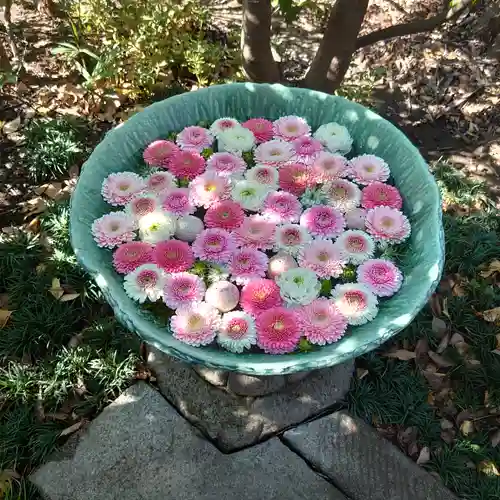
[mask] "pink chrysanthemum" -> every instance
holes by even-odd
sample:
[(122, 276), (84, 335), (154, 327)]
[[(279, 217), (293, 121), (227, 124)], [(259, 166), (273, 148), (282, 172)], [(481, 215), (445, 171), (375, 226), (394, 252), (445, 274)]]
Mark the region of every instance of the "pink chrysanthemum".
[(359, 184), (368, 185), (377, 181), (383, 182), (387, 181), (390, 175), (389, 167), (384, 160), (374, 155), (362, 155), (351, 159), (350, 164), (351, 171), (350, 173), (351, 177)]
[(214, 204), (226, 199), (230, 196), (230, 182), (228, 178), (220, 176), (217, 172), (206, 172), (205, 173), (195, 178), (189, 185), (190, 199), (193, 204), (207, 209)]
[(169, 168), (170, 172), (179, 178), (191, 180), (205, 171), (205, 159), (200, 154), (195, 151), (189, 150), (183, 150), (185, 151), (180, 151), (173, 156), (170, 161)]
[(283, 305), (283, 300), (280, 294), (280, 288), (273, 280), (265, 279), (257, 279), (251, 281), (242, 288), (240, 299), (240, 303), (243, 310), (256, 317), (264, 311), (271, 308)]
[(341, 313), (333, 301), (322, 297), (315, 300), (309, 304), (301, 307), (297, 316), (299, 321), (300, 326), (307, 340), (314, 344), (321, 345), (330, 344), (339, 340), (345, 333), (348, 324), (347, 320)]
[(294, 256), (298, 255), (305, 246), (310, 243), (312, 239), (311, 236), (305, 228), (296, 224), (285, 224), (280, 226), (276, 229), (275, 246), (276, 252), (281, 250)]
[(348, 175), (349, 173), (349, 161), (343, 156), (324, 151), (322, 151), (316, 157), (312, 165), (312, 173), (314, 180), (318, 183), (326, 183), (333, 180), (337, 180)]
[(293, 310), (282, 307), (275, 307), (260, 314), (256, 319), (257, 329), (257, 345), (267, 353), (272, 354), (284, 354), (293, 351), (299, 342), (301, 335), (300, 328), (298, 324), (298, 316)]
[(187, 188), (175, 188), (162, 195), (161, 201), (163, 210), (175, 215), (180, 216), (191, 214), (195, 211), (195, 207), (191, 201), (190, 196), (190, 190)]
[(271, 140), (273, 136), (273, 124), (268, 120), (261, 118), (252, 118), (243, 123), (242, 126), (250, 130), (254, 135), (257, 143), (262, 143)]
[(132, 241), (119, 246), (115, 251), (113, 255), (113, 265), (117, 272), (123, 274), (127, 274), (133, 271), (141, 265), (153, 262), (152, 252), (153, 246), (147, 242), (137, 241)]
[(126, 211), (132, 215), (135, 219), (139, 219), (144, 216), (157, 211), (160, 210), (160, 203), (158, 199), (155, 195), (151, 194), (139, 194), (134, 197), (129, 203), (126, 208)]
[(295, 155), (294, 156), (295, 161), (303, 163), (307, 165), (311, 165), (315, 160), (318, 155), (322, 150), (322, 146), (321, 142), (313, 138), (306, 136), (302, 136), (292, 141), (292, 146), (293, 146)]
[(298, 222), (302, 211), (302, 205), (296, 196), (290, 193), (277, 191), (268, 195), (264, 203), (262, 214), (264, 216), (272, 222), (279, 224)]
[(217, 330), (220, 323), (220, 316), (217, 310), (212, 306), (204, 302), (196, 302), (188, 305), (179, 307), (176, 311), (176, 313), (171, 319), (171, 327), (174, 338), (187, 344), (194, 346), (200, 346), (209, 344), (215, 339)]
[(332, 207), (324, 205), (316, 205), (307, 209), (306, 209), (300, 218), (300, 225), (305, 226), (311, 235), (327, 238), (334, 238), (344, 231), (346, 223), (343, 214), (339, 211)]
[(231, 200), (225, 200), (211, 206), (205, 213), (204, 221), (207, 228), (216, 228), (216, 227), (231, 231), (240, 227), (244, 219), (244, 212), (239, 204)]
[(349, 211), (359, 206), (361, 198), (361, 190), (353, 183), (343, 179), (335, 180), (329, 182), (322, 187), (322, 190), (326, 197), (329, 205), (343, 212)]
[(112, 212), (97, 219), (93, 222), (91, 230), (94, 239), (99, 247), (112, 248), (123, 243), (132, 241), (135, 237), (136, 224), (131, 216), (123, 212)]
[(274, 136), (285, 141), (292, 141), (302, 136), (310, 135), (311, 129), (305, 119), (297, 116), (286, 116), (278, 119), (273, 122), (273, 126)]
[(375, 182), (365, 187), (362, 191), (361, 205), (365, 208), (368, 209), (374, 208), (378, 206), (387, 206), (396, 209), (401, 210), (403, 202), (398, 189), (390, 185), (380, 182)]
[(201, 278), (189, 272), (180, 272), (178, 273), (170, 274), (166, 276), (163, 289), (163, 299), (168, 308), (175, 309), (188, 305), (194, 302), (202, 302), (206, 290), (206, 286)]
[(279, 187), (285, 191), (289, 192), (296, 196), (302, 195), (308, 187), (312, 187), (313, 184), (310, 169), (305, 165), (301, 163), (290, 163), (279, 169)]
[(153, 260), (159, 267), (169, 273), (176, 273), (188, 270), (194, 263), (194, 256), (188, 242), (173, 239), (157, 243), (153, 251)]
[(255, 215), (245, 218), (240, 226), (233, 233), (238, 246), (265, 250), (273, 248), (276, 229), (276, 225), (261, 215)]
[(367, 216), (368, 211), (362, 208), (355, 208), (345, 213), (346, 224), (349, 229), (355, 229), (364, 230), (365, 228), (366, 214)]
[(151, 174), (147, 179), (146, 182), (148, 190), (156, 194), (169, 191), (177, 186), (175, 178), (170, 172), (166, 171), (162, 171)]
[(300, 267), (312, 270), (321, 278), (339, 277), (342, 273), (347, 261), (341, 251), (335, 246), (331, 240), (315, 240), (301, 251), (299, 258)]
[(231, 257), (236, 248), (236, 246), (233, 235), (223, 229), (215, 228), (209, 228), (201, 232), (196, 238), (192, 245), (192, 249), (196, 257), (202, 260), (222, 264), (227, 263)]
[(214, 121), (210, 127), (210, 131), (213, 135), (217, 137), (219, 133), (220, 133), (226, 130), (241, 126), (239, 122), (236, 119), (228, 117), (224, 117), (218, 119)]
[(279, 174), (276, 168), (265, 165), (258, 165), (248, 170), (245, 174), (246, 179), (266, 187), (270, 190), (278, 189)]
[(155, 264), (148, 263), (140, 266), (125, 276), (123, 285), (126, 293), (129, 297), (143, 304), (147, 300), (154, 302), (158, 300), (161, 296), (165, 277), (162, 270), (158, 268)]
[(198, 126), (187, 126), (177, 136), (176, 141), (182, 150), (193, 150), (199, 152), (203, 151), (204, 149), (212, 146), (214, 140), (212, 134), (205, 128)]
[(282, 140), (272, 140), (261, 144), (255, 149), (254, 153), (255, 163), (279, 167), (292, 159), (294, 152), (292, 145)]
[(206, 165), (207, 171), (213, 171), (221, 176), (228, 177), (237, 176), (244, 173), (247, 166), (243, 158), (235, 154), (227, 152), (219, 152), (213, 154), (208, 160)]
[(331, 293), (333, 301), (341, 313), (347, 320), (348, 324), (353, 325), (362, 325), (374, 319), (378, 313), (378, 299), (365, 285), (357, 283), (337, 284)]
[(143, 156), (144, 160), (148, 165), (167, 168), (171, 159), (179, 151), (179, 147), (174, 142), (166, 140), (157, 140), (148, 145), (144, 151)]
[(383, 259), (372, 259), (366, 261), (357, 268), (357, 276), (358, 282), (363, 284), (374, 294), (381, 297), (388, 297), (393, 295), (400, 289), (402, 282), (402, 275), (399, 269), (390, 261)]
[(111, 174), (104, 180), (101, 192), (104, 199), (110, 204), (114, 206), (126, 205), (133, 197), (140, 193), (146, 188), (146, 184), (143, 178), (132, 172), (120, 172)]
[(240, 285), (244, 285), (253, 279), (256, 279), (264, 277), (268, 266), (268, 258), (266, 254), (258, 250), (250, 248), (241, 248), (234, 252), (228, 264), (228, 270), (231, 276), (231, 279)]
[(340, 235), (335, 242), (335, 247), (341, 252), (348, 262), (355, 264), (359, 264), (373, 257), (375, 249), (375, 241), (366, 233), (359, 230), (347, 230)]
[(409, 236), (411, 231), (410, 224), (406, 216), (400, 211), (391, 207), (380, 206), (369, 210), (367, 215), (366, 222), (367, 232), (372, 235), (376, 241), (391, 243), (399, 243), (403, 241)]

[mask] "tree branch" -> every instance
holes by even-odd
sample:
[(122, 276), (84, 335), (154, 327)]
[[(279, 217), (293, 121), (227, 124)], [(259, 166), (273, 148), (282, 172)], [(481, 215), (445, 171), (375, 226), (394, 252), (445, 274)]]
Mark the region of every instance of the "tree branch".
[(277, 62), (274, 60), (271, 49), (271, 0), (244, 0), (243, 5), (243, 13), (241, 46), (243, 59), (243, 69), (248, 79), (255, 82), (266, 82), (271, 83), (280, 81), (280, 72)]
[(457, 0), (452, 7), (449, 0), (445, 0), (445, 9), (435, 16), (425, 19), (417, 19), (413, 21), (392, 26), (372, 32), (357, 39), (356, 46), (357, 49), (385, 40), (396, 37), (432, 31), (447, 21), (453, 20), (476, 0)]

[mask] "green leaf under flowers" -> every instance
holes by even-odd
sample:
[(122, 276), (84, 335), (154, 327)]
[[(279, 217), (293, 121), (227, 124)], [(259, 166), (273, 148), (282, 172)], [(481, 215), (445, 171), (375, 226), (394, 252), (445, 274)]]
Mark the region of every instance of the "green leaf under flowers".
[(329, 297), (332, 289), (332, 283), (330, 279), (324, 279), (322, 280), (321, 281), (321, 286), (320, 295), (325, 297)]
[(185, 178), (181, 178), (178, 180), (179, 186), (180, 187), (188, 187), (190, 182), (189, 179)]
[(309, 352), (313, 351), (313, 345), (304, 337), (300, 339), (298, 346), (299, 352)]
[(214, 152), (212, 148), (206, 148), (202, 151), (201, 155), (204, 159), (208, 159)]

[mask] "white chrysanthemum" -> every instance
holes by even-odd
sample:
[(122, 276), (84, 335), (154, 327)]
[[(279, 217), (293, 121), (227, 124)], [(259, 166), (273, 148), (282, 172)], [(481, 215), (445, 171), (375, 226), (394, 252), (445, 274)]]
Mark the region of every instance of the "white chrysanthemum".
[(304, 305), (308, 304), (318, 297), (321, 289), (321, 285), (316, 275), (312, 270), (300, 268), (294, 268), (286, 271), (277, 276), (275, 280), (279, 287), (281, 297), (286, 301), (288, 305)]
[(157, 243), (171, 238), (175, 232), (177, 223), (176, 222), (176, 217), (165, 213), (157, 211), (140, 218), (138, 221), (139, 233), (140, 239), (149, 243)]
[(264, 202), (270, 190), (265, 186), (256, 182), (245, 180), (239, 180), (232, 186), (231, 196), (234, 201), (240, 204), (243, 209), (256, 212), (261, 209)]
[(300, 198), (300, 201), (304, 208), (309, 208), (316, 205), (322, 205), (328, 203), (325, 194), (319, 189), (315, 188), (311, 189), (312, 188), (307, 188)]
[(209, 129), (212, 134), (216, 137), (222, 132), (232, 128), (240, 127), (241, 125), (235, 118), (229, 117), (225, 117), (218, 119), (213, 122)]
[(344, 179), (337, 179), (339, 180), (334, 180), (323, 185), (321, 189), (329, 205), (343, 212), (348, 212), (359, 206), (362, 194), (357, 185)]
[(318, 140), (330, 151), (334, 153), (337, 152), (344, 154), (351, 152), (353, 140), (346, 127), (334, 122), (330, 123), (324, 124), (319, 127), (314, 134), (314, 138)]
[(204, 225), (202, 220), (195, 216), (191, 215), (180, 216), (177, 220), (175, 233), (175, 237), (182, 241), (191, 242), (195, 240), (197, 235), (201, 233), (204, 229)]
[(360, 230), (347, 230), (338, 237), (334, 244), (337, 249), (342, 253), (348, 262), (355, 264), (360, 264), (369, 259), (374, 255), (375, 247), (375, 243), (372, 237), (365, 232)]
[(125, 276), (124, 281), (124, 287), (125, 291), (129, 297), (141, 303), (145, 302), (148, 299), (153, 302), (157, 301), (161, 298), (165, 280), (165, 276), (162, 270), (154, 264), (143, 264), (130, 273)]
[(218, 151), (224, 151), (238, 153), (249, 151), (255, 146), (255, 135), (248, 129), (241, 126), (237, 127), (229, 128), (219, 133), (217, 138), (218, 140)]
[(254, 319), (248, 314), (242, 311), (233, 311), (223, 315), (217, 336), (217, 342), (225, 349), (231, 352), (238, 353), (242, 353), (245, 349), (249, 349), (252, 345), (256, 344), (256, 328)]
[(378, 299), (366, 286), (356, 283), (349, 283), (347, 284), (337, 285), (333, 290), (331, 294), (334, 302), (342, 314), (347, 320), (349, 325), (362, 325), (374, 319), (378, 313)]
[(257, 165), (252, 168), (246, 171), (245, 176), (247, 180), (254, 182), (266, 187), (269, 190), (277, 190), (279, 185), (279, 173), (277, 169), (273, 167), (266, 165)]
[(275, 237), (275, 251), (283, 251), (293, 256), (297, 256), (301, 252), (305, 245), (309, 244), (312, 240), (312, 238), (308, 231), (303, 227), (297, 224), (286, 224), (277, 227)]

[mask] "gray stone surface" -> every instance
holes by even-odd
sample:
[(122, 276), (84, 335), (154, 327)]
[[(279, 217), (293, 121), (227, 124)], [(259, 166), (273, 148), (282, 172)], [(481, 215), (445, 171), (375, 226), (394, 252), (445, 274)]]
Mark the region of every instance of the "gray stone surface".
[(347, 495), (354, 500), (457, 500), (455, 496), (432, 476), (401, 453), (394, 445), (380, 437), (374, 429), (358, 419), (354, 418), (345, 412), (338, 412), (288, 431), (284, 433), (283, 438), (285, 442), (325, 475)]
[(61, 460), (48, 462), (32, 474), (31, 479), (42, 491), (45, 497), (51, 500), (230, 500), (238, 499), (253, 500), (300, 500), (312, 498), (319, 500), (345, 500), (344, 496), (330, 484), (307, 467), (304, 461), (276, 439), (232, 455), (223, 455), (210, 443), (199, 436), (190, 425), (155, 390), (143, 383), (139, 383), (129, 389), (95, 419)]
[(148, 361), (149, 365), (156, 375), (158, 386), (167, 399), (189, 420), (203, 430), (223, 451), (231, 451), (256, 443), (268, 436), (300, 423), (307, 419), (340, 402), (348, 391), (353, 369), (353, 362), (348, 363), (316, 371), (292, 387), (288, 387), (279, 392), (261, 397), (239, 397), (211, 385), (199, 377), (190, 366), (167, 355), (150, 346)]

